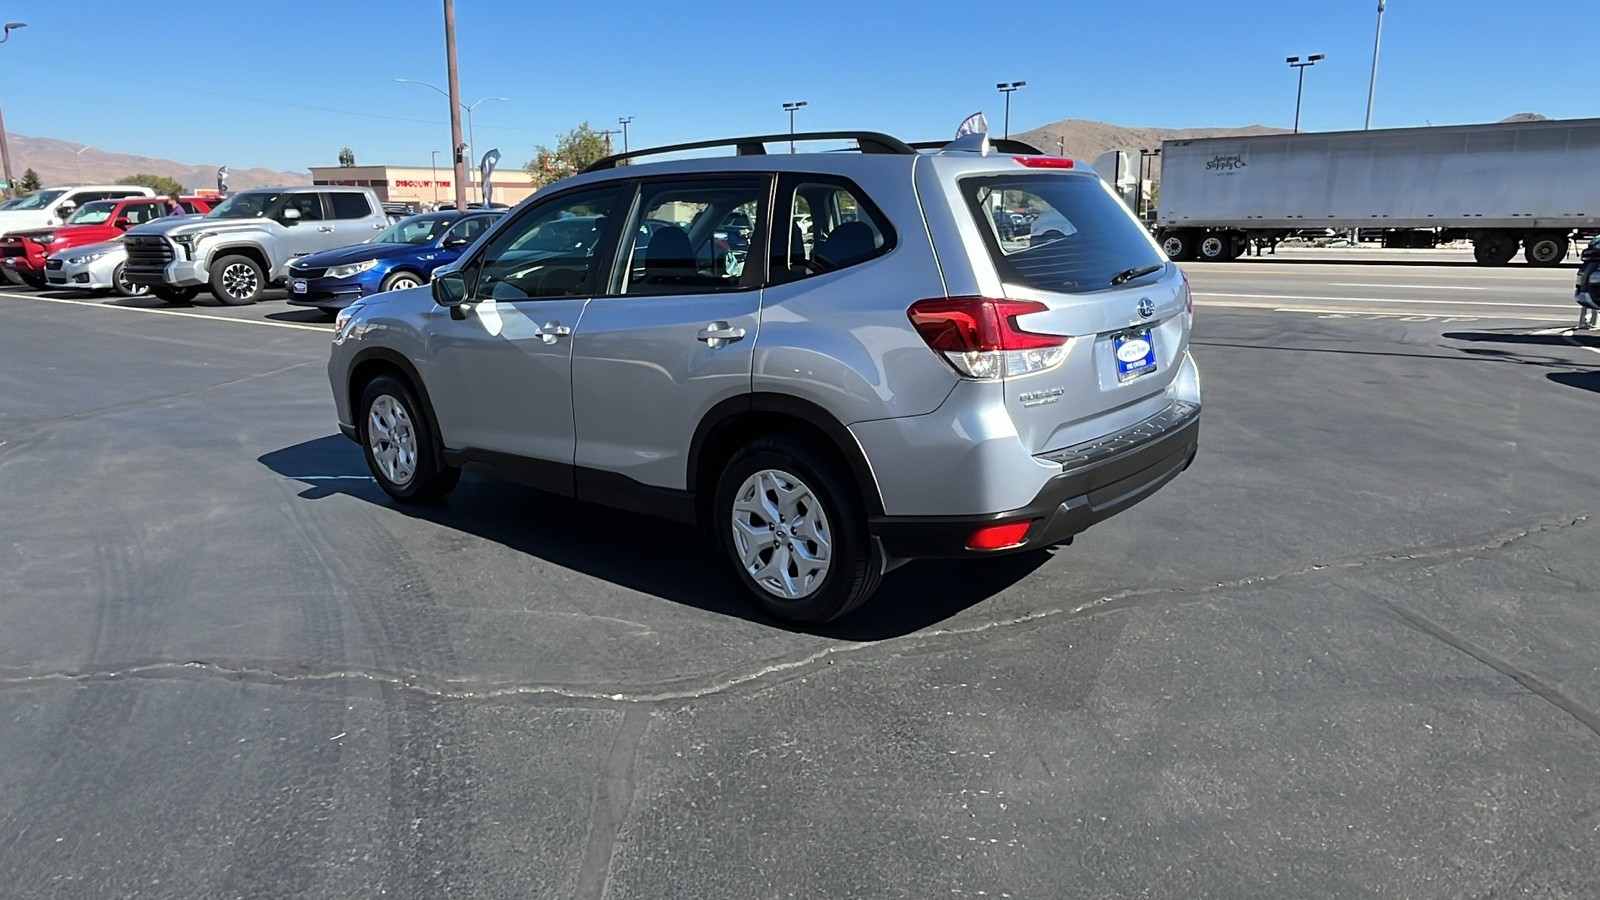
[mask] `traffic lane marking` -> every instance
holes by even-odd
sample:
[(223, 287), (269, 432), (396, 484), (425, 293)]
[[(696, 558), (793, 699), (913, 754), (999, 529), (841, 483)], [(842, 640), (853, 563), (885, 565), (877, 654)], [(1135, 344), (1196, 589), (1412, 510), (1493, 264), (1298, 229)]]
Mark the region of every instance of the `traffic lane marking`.
[(1433, 290), (1462, 290), (1485, 291), (1491, 290), (1491, 288), (1485, 287), (1449, 285), (1415, 285), (1364, 283), (1328, 283), (1328, 286), (1342, 286), (1364, 288), (1410, 289)]
[(225, 322), (315, 331), (330, 333), (334, 330), (332, 326), (250, 319), (166, 309), (123, 306), (98, 302), (49, 297), (6, 294), (6, 296), (16, 299), (81, 306), (102, 309), (120, 310), (131, 312), (157, 314)]
[(1553, 322), (1567, 319), (1548, 316), (1528, 315), (1499, 315), (1474, 313), (1470, 315), (1458, 315), (1418, 312), (1373, 312), (1369, 311), (1289, 307), (1276, 307), (1264, 305), (1242, 308), (1270, 309), (1275, 312), (1314, 314), (1327, 318), (1396, 319), (1403, 321), (1424, 321), (1445, 323), (1454, 322), (1467, 322), (1479, 320)]
[(1197, 301), (1207, 297), (1217, 297), (1268, 300), (1296, 300), (1322, 302), (1435, 304), (1442, 305), (1511, 307), (1547, 309), (1571, 309), (1575, 304), (1552, 304), (1497, 301), (1441, 300), (1397, 298), (1318, 296), (1278, 294), (1250, 294), (1195, 291), (1194, 295)]

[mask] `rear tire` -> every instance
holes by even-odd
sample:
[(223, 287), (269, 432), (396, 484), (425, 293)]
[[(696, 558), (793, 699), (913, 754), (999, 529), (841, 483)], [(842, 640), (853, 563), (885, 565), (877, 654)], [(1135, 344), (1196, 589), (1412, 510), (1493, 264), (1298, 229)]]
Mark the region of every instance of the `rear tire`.
[(357, 419), (361, 443), (368, 466), (379, 486), (394, 499), (410, 503), (432, 502), (447, 494), (459, 482), (460, 470), (445, 465), (438, 450), (439, 442), (416, 394), (409, 384), (392, 375), (380, 375), (367, 384), (362, 393)]
[(115, 293), (123, 297), (134, 297), (143, 296), (150, 293), (151, 289), (148, 285), (130, 283), (125, 276), (124, 265), (120, 264), (114, 269), (111, 279)]
[(732, 455), (719, 479), (712, 510), (715, 535), (746, 592), (771, 616), (794, 622), (818, 625), (838, 618), (859, 606), (876, 590), (882, 575), (882, 558), (867, 529), (866, 518), (852, 481), (822, 443), (799, 434), (759, 438)]
[(1185, 229), (1175, 229), (1162, 232), (1160, 239), (1163, 250), (1171, 260), (1178, 262), (1189, 261), (1195, 258), (1195, 250), (1196, 236), (1193, 231)]
[(1198, 256), (1201, 260), (1211, 262), (1228, 260), (1233, 241), (1231, 236), (1227, 231), (1206, 232), (1197, 245)]
[(266, 277), (259, 264), (248, 257), (240, 255), (229, 255), (217, 260), (211, 268), (210, 289), (214, 296), (224, 305), (239, 306), (253, 304), (266, 287)]
[(1512, 236), (1500, 233), (1485, 233), (1473, 238), (1475, 259), (1479, 265), (1490, 266), (1501, 266), (1509, 263), (1518, 250), (1518, 240)]
[(1565, 234), (1542, 233), (1531, 236), (1525, 243), (1524, 258), (1531, 266), (1550, 267), (1559, 265), (1568, 255), (1570, 248), (1568, 239)]
[(199, 294), (199, 287), (152, 287), (149, 292), (160, 300), (175, 304), (189, 304)]

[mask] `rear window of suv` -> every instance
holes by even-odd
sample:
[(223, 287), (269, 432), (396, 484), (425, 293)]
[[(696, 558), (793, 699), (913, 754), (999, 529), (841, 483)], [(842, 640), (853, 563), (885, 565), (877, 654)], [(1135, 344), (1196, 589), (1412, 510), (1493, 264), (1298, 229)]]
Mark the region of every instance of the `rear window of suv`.
[(1046, 291), (1079, 293), (1109, 289), (1119, 274), (1155, 267), (1158, 272), (1165, 261), (1151, 240), (1122, 204), (1091, 176), (1035, 175), (972, 177), (960, 182), (962, 192), (977, 222), (1003, 281)]

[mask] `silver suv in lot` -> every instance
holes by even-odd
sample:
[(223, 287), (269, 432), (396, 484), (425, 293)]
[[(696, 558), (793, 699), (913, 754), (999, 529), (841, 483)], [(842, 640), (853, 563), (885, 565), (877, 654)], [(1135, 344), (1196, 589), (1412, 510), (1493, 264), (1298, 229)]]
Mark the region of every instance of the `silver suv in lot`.
[(132, 228), (122, 237), (127, 253), (124, 275), (131, 284), (149, 286), (157, 297), (178, 302), (191, 299), (204, 287), (225, 305), (252, 304), (271, 284), (285, 282), (290, 261), (311, 253), (363, 243), (388, 226), (388, 219), (374, 191), (369, 187), (303, 186), (245, 190), (232, 195), (203, 216), (164, 218)]
[[(340, 428), (361, 445), (377, 484), (398, 501), (432, 501), (453, 488), (463, 467), (630, 511), (697, 523), (717, 542), (747, 593), (774, 616), (815, 624), (845, 614), (871, 594), (886, 571), (912, 558), (989, 556), (1055, 545), (1147, 497), (1186, 468), (1197, 452), (1200, 378), (1187, 349), (1192, 310), (1187, 281), (1089, 167), (979, 134), (926, 150), (871, 131), (798, 135), (797, 140), (851, 140), (857, 153), (765, 154), (788, 135), (688, 144), (608, 158), (524, 202), (427, 287), (365, 297), (337, 320), (329, 371)], [(643, 156), (732, 145), (736, 156), (638, 163)], [(1028, 234), (1000, 233), (997, 212), (1032, 217)]]

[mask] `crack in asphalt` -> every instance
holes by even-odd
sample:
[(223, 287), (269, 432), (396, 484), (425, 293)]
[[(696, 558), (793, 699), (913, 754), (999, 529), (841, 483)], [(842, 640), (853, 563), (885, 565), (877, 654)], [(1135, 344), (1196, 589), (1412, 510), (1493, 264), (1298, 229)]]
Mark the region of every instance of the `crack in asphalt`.
[[(107, 681), (115, 678), (188, 679), (200, 675), (274, 686), (301, 686), (360, 681), (422, 694), (436, 700), (485, 701), (544, 698), (607, 707), (686, 702), (747, 687), (762, 689), (834, 663), (832, 658), (860, 654), (882, 647), (915, 648), (944, 640), (969, 638), (1123, 611), (1166, 597), (1168, 603), (1193, 602), (1222, 591), (1263, 586), (1302, 576), (1334, 575), (1373, 565), (1459, 558), (1503, 548), (1532, 536), (1590, 524), (1593, 513), (1569, 513), (1484, 537), (1448, 544), (1381, 552), (1192, 587), (1172, 586), (1127, 590), (1078, 604), (1039, 610), (1012, 617), (969, 625), (920, 631), (904, 637), (829, 646), (747, 670), (669, 684), (596, 686), (588, 687), (558, 683), (532, 684), (432, 678), (423, 674), (360, 668), (317, 668), (300, 663), (284, 664), (229, 665), (205, 660), (151, 662), (28, 674), (0, 675), (0, 689), (29, 687), (47, 683)], [(1600, 736), (1600, 718), (1590, 714), (1592, 726)]]

